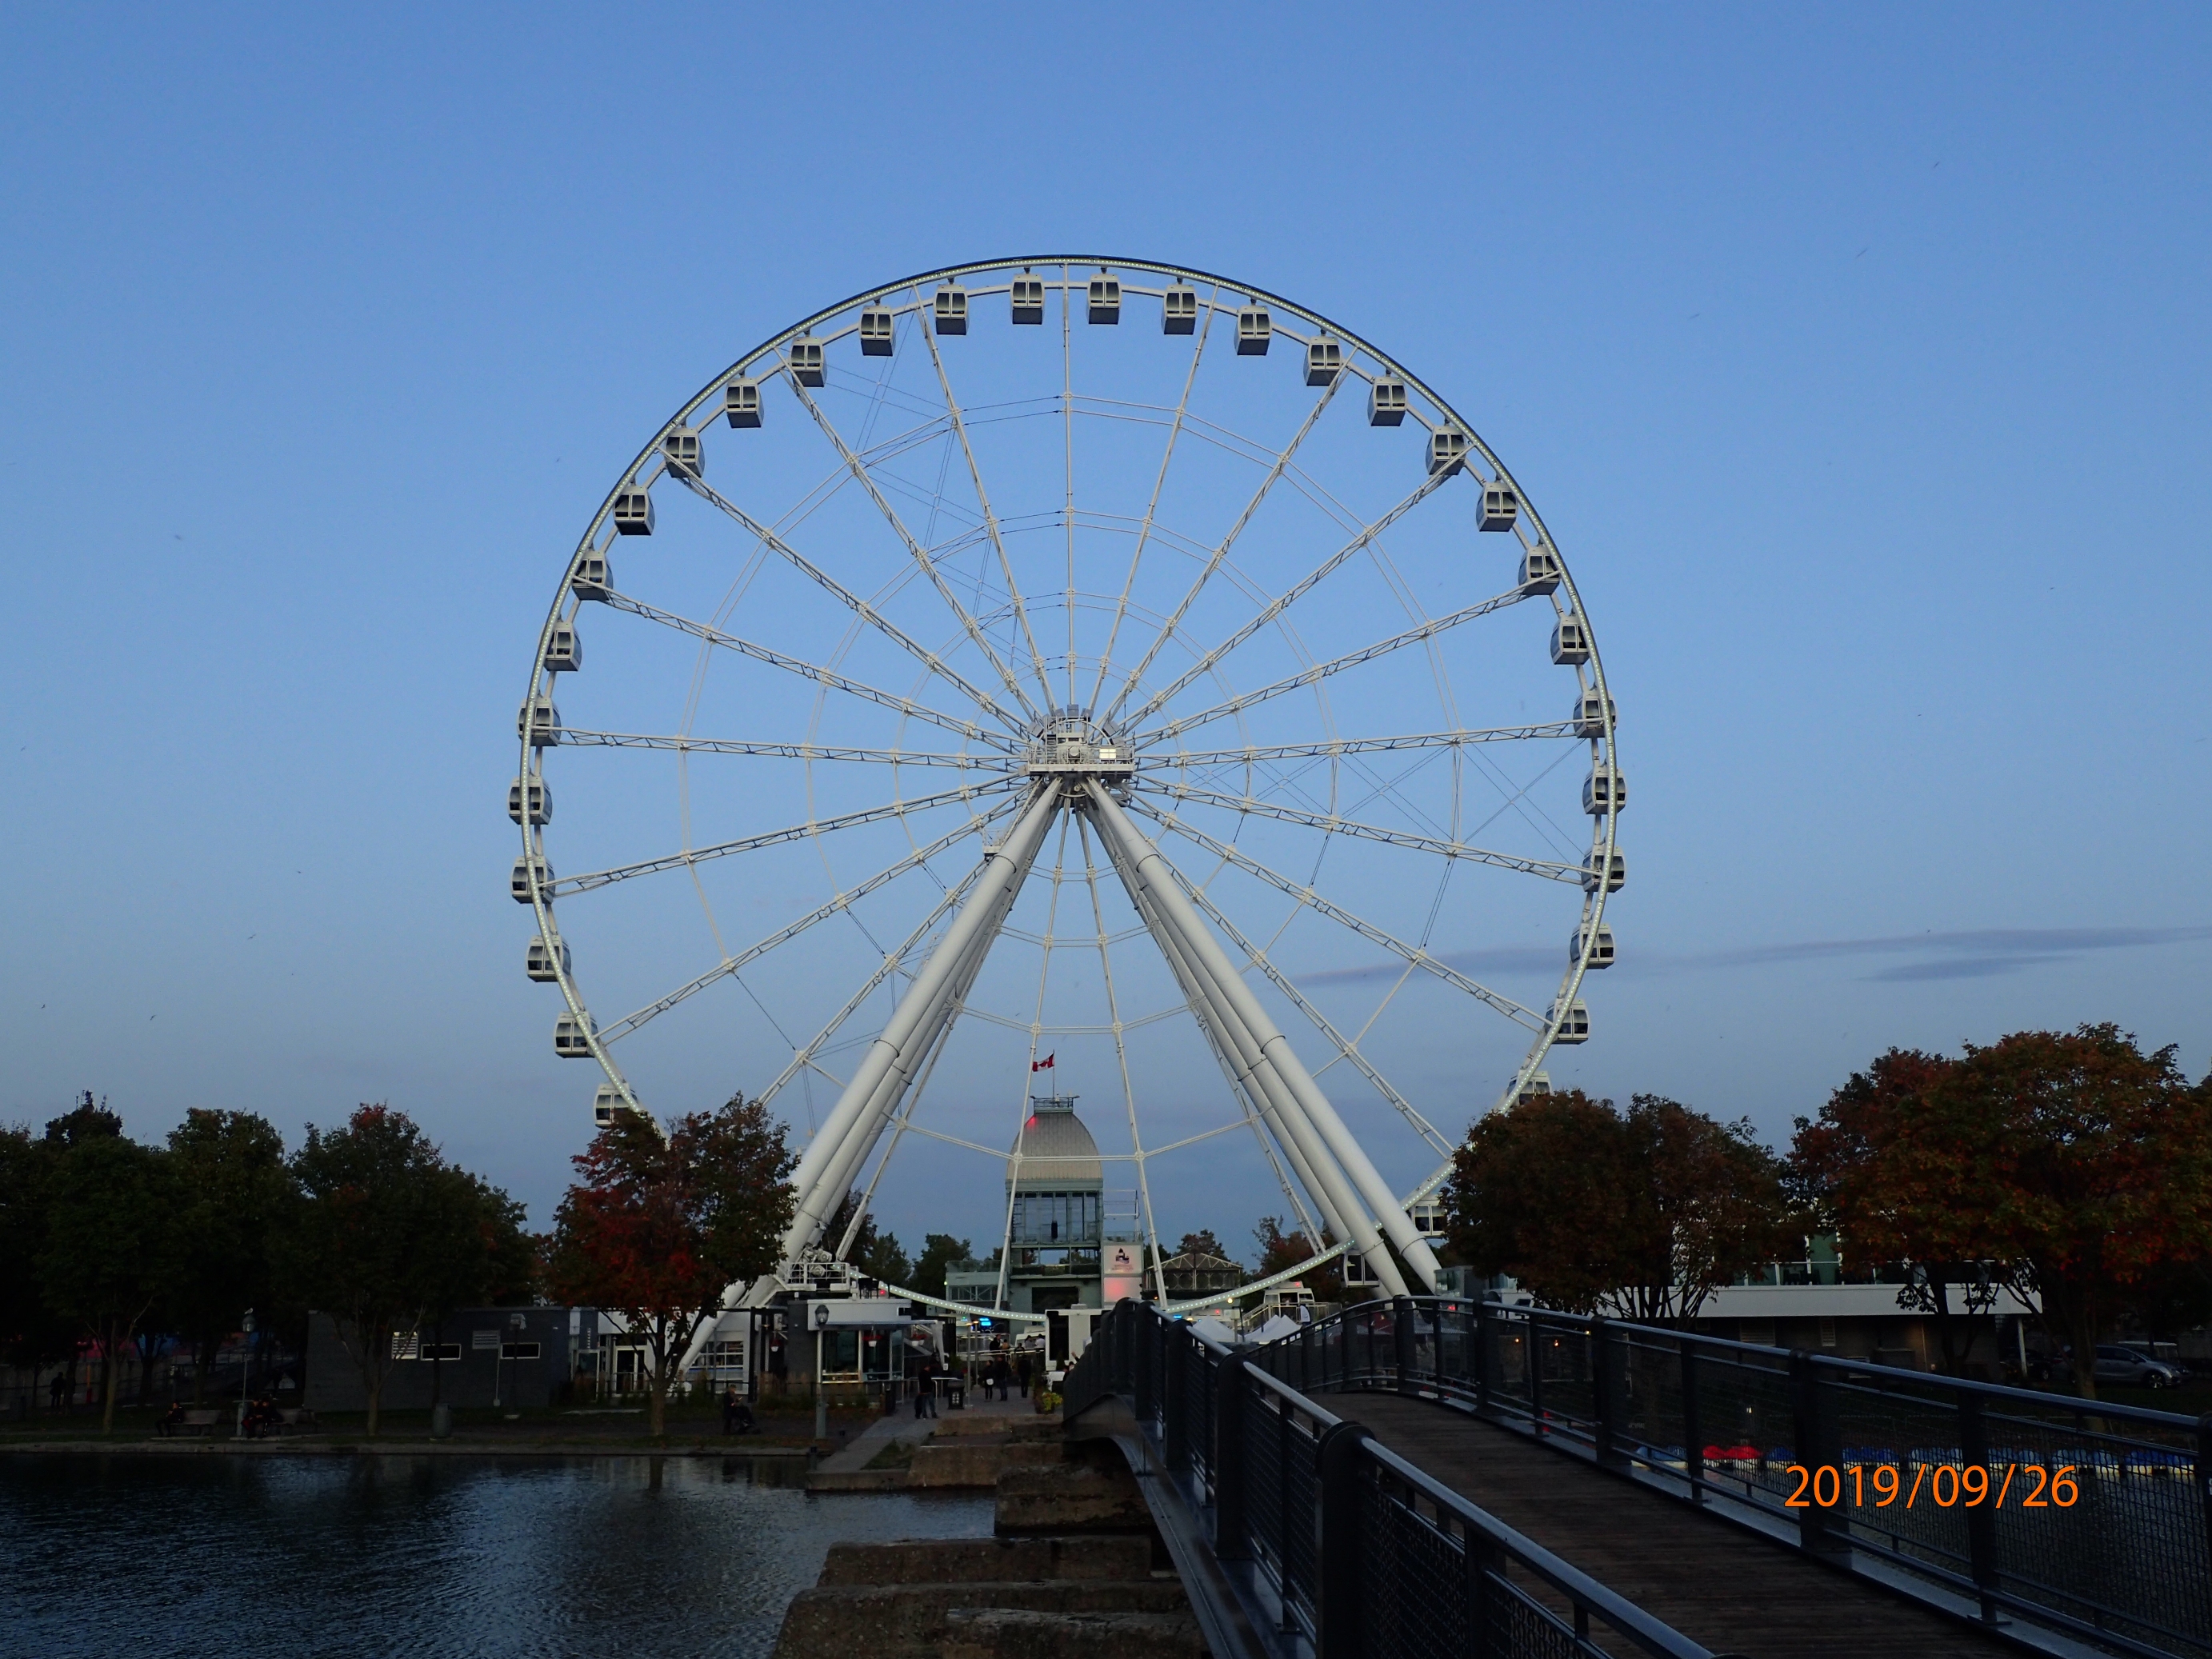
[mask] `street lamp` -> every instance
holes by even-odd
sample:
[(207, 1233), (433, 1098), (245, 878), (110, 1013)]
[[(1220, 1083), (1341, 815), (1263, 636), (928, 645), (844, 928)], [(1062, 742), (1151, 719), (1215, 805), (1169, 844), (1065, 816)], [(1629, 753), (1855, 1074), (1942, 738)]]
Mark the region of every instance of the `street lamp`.
[(242, 1316), (242, 1331), (246, 1339), (246, 1352), (241, 1364), (241, 1382), (237, 1418), (237, 1437), (244, 1437), (246, 1406), (250, 1381), (250, 1370), (255, 1322), (253, 1309), (247, 1308)]

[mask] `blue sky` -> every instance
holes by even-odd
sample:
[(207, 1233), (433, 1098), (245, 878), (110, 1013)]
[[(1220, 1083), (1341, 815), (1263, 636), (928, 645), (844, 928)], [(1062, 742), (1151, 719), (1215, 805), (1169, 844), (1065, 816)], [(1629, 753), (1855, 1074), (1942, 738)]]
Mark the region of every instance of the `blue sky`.
[[(683, 399), (752, 345), (832, 299), (943, 262), (1093, 248), (1227, 272), (1304, 301), (1403, 358), (1472, 419), (1538, 504), (1582, 586), (1621, 709), (1633, 879), (1612, 913), (1624, 960), (1589, 992), (1596, 1037), (1550, 1069), (1596, 1092), (1663, 1091), (1777, 1136), (1877, 1050), (2111, 1018), (2202, 1073), (2212, 1060), (2205, 655), (2211, 26), (2200, 9), (1911, 8), (1479, 8), (1223, 12), (585, 9), (15, 9), (0, 30), (0, 464), (9, 599), (0, 617), (1, 1119), (40, 1121), (88, 1087), (152, 1136), (197, 1104), (263, 1110), (289, 1133), (386, 1097), (546, 1218), (584, 1131), (576, 1073), (549, 1053), (544, 990), (523, 981), (503, 799), (527, 653), (568, 553), (620, 470)], [(1273, 1194), (1240, 1175), (1183, 1194), (1175, 1219), (1241, 1242)], [(994, 1227), (988, 1180), (884, 1205), (899, 1231)], [(1431, 1111), (1462, 1123), (1492, 1079)]]

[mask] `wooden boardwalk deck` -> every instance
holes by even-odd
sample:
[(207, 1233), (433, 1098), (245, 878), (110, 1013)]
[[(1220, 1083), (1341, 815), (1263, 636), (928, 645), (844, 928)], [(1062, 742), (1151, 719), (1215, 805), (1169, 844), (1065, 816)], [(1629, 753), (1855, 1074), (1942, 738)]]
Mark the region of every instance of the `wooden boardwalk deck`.
[(1783, 1544), (1513, 1432), (1427, 1401), (1382, 1394), (1345, 1393), (1323, 1396), (1329, 1410), (1369, 1428), (1382, 1443), (1486, 1510), (1713, 1652), (1767, 1659), (1889, 1659), (1904, 1653), (1923, 1659), (1983, 1659), (2022, 1653), (2021, 1647), (1845, 1571), (1806, 1559)]

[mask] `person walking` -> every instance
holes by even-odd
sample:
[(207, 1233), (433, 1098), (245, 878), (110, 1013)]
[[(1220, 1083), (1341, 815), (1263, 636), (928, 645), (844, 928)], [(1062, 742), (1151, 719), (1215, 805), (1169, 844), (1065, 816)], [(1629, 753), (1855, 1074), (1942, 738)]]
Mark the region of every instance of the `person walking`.
[(1026, 1349), (1018, 1355), (1016, 1366), (1016, 1373), (1022, 1397), (1026, 1400), (1030, 1397), (1033, 1370), (1031, 1357)]

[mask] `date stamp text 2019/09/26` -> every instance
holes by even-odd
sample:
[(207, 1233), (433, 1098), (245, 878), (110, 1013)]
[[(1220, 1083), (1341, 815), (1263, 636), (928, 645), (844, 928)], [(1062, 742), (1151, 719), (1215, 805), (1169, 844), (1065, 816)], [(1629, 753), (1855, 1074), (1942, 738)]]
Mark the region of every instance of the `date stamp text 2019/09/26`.
[(2013, 1505), (2022, 1509), (2069, 1508), (2080, 1498), (2075, 1465), (2007, 1464), (1996, 1480), (1993, 1468), (1975, 1464), (1917, 1463), (1908, 1486), (1900, 1467), (1893, 1464), (1788, 1465), (1783, 1473), (1797, 1482), (1795, 1491), (1784, 1500), (1786, 1507), (1832, 1509), (1849, 1500), (1850, 1506), (1882, 1508), (1901, 1502), (1907, 1510), (1928, 1501), (1941, 1508)]

